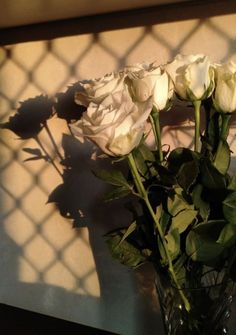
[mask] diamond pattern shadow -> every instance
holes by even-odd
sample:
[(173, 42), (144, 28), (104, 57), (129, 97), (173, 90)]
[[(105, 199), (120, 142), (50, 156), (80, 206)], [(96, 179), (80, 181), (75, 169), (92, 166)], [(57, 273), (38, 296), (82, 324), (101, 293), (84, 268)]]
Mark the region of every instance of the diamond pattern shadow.
[[(201, 29), (204, 24), (219, 37), (224, 39), (226, 46), (226, 51), (223, 58), (224, 62), (230, 58), (235, 49), (235, 40), (226, 32), (209, 19), (207, 20), (196, 20), (191, 29), (184, 33), (181, 39), (174, 42), (168, 40), (162, 32), (154, 27), (143, 27), (130, 39), (128, 48), (123, 52), (110, 45), (102, 33), (91, 34), (76, 37), (29, 43), (19, 44), (2, 47), (0, 51), (3, 55), (0, 65), (1, 80), (0, 107), (0, 123), (5, 122), (12, 113), (19, 105), (19, 101), (41, 94), (53, 95), (59, 92), (65, 91), (67, 86), (79, 79), (85, 79), (86, 71), (97, 65), (97, 73), (104, 74), (103, 69), (109, 66), (116, 70), (128, 63), (135, 53), (140, 52), (151, 39), (153, 48), (164, 50), (169, 59), (182, 50), (185, 45), (191, 41)], [(47, 176), (52, 174), (50, 166), (43, 162), (34, 167), (32, 162), (27, 164), (22, 162), (21, 152), (23, 148), (32, 146), (32, 142), (28, 140), (23, 141), (15, 140), (4, 132), (0, 139), (0, 149), (1, 155), (0, 168), (1, 178), (0, 182), (1, 196), (5, 204), (1, 211), (1, 221), (7, 220), (6, 232), (13, 236), (15, 227), (21, 222), (14, 222), (14, 217), (20, 213), (23, 229), (26, 233), (15, 237), (15, 241), (21, 248), (21, 257), (34, 274), (35, 281), (42, 283), (50, 281), (50, 272), (57, 271), (66, 271), (72, 282), (71, 289), (89, 295), (91, 292), (86, 282), (90, 280), (96, 270), (91, 264), (83, 271), (77, 271), (67, 258), (71, 248), (79, 248), (80, 243), (89, 249), (88, 241), (84, 234), (79, 232), (71, 233), (66, 241), (56, 240), (48, 228), (53, 222), (56, 209), (45, 206), (45, 211), (35, 214), (30, 205), (31, 196), (46, 202), (50, 192), (48, 186)], [(174, 117), (168, 113), (163, 116), (163, 134), (167, 142), (174, 146), (179, 145), (192, 145), (192, 126), (187, 119), (191, 119), (191, 113), (183, 114), (179, 106)], [(45, 261), (41, 262), (32, 245), (37, 245), (39, 250), (43, 249), (46, 255)], [(24, 180), (18, 181), (17, 185), (13, 185), (5, 176), (14, 175), (14, 183), (17, 179), (18, 172)], [(230, 139), (231, 144), (234, 144), (235, 139), (233, 134)], [(80, 47), (72, 47), (72, 44), (80, 43)], [(56, 142), (60, 147), (60, 135)], [(48, 144), (44, 138), (44, 146)], [(72, 52), (67, 51), (67, 46)], [(54, 270), (58, 266), (62, 268)]]

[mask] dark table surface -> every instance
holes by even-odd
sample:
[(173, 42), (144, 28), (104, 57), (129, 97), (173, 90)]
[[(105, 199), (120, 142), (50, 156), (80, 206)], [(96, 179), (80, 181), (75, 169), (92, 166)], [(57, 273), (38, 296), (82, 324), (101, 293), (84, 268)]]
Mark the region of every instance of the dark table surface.
[(56, 334), (56, 333), (64, 335), (118, 335), (113, 333), (70, 322), (55, 318), (32, 312), (2, 304), (0, 304), (0, 328), (1, 334), (8, 335), (41, 335)]

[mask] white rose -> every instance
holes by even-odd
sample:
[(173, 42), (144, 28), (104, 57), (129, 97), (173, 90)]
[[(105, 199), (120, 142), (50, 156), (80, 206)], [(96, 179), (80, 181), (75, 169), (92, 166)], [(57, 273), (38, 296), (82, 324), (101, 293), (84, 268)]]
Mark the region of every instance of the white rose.
[(138, 146), (143, 135), (145, 123), (151, 111), (152, 107), (151, 101), (148, 100), (145, 104), (135, 104), (125, 89), (116, 93), (110, 96), (110, 99), (113, 99), (113, 103), (109, 105), (90, 103), (87, 110), (76, 124), (71, 124), (71, 129), (81, 142), (87, 139), (95, 143), (105, 153), (112, 156), (122, 156), (128, 154), (137, 146)]
[(213, 100), (215, 108), (220, 112), (231, 113), (236, 111), (236, 64), (232, 62), (218, 66), (217, 65), (215, 69), (216, 79), (216, 84), (215, 91), (213, 96)]
[(143, 70), (148, 71), (151, 65), (150, 63), (146, 62), (141, 62), (143, 63), (138, 63), (131, 65), (126, 65), (123, 70), (124, 73), (127, 74), (131, 72), (137, 72), (141, 70)]
[(173, 95), (173, 86), (168, 74), (159, 67), (157, 67), (151, 64), (142, 69), (138, 71), (128, 73), (128, 75), (125, 81), (127, 83), (131, 95), (134, 100), (139, 102), (143, 102), (152, 97), (153, 104), (159, 112), (168, 106), (169, 102)]
[(80, 82), (81, 87), (81, 91), (78, 91), (75, 95), (75, 102), (78, 104), (83, 105), (87, 107), (92, 102), (98, 104), (100, 104), (109, 94), (114, 93), (120, 91), (124, 89), (124, 72), (114, 72), (109, 74), (108, 74), (101, 78), (82, 82)]
[(169, 74), (174, 84), (175, 90), (179, 97), (185, 100), (195, 101), (198, 100), (203, 100), (207, 98), (212, 94), (214, 87), (214, 71), (208, 58), (209, 57), (199, 54), (197, 55), (177, 55), (175, 59), (171, 62), (165, 65), (165, 69)]

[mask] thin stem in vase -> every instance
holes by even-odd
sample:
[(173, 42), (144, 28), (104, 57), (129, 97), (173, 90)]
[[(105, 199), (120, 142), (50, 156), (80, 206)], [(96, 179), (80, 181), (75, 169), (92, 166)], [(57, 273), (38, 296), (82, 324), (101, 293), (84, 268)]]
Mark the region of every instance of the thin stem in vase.
[(201, 109), (201, 101), (199, 100), (195, 100), (197, 101), (193, 101), (193, 103), (195, 114), (195, 130), (194, 145), (194, 149), (196, 152), (200, 152), (200, 129), (201, 113), (200, 115)]
[(181, 287), (178, 282), (174, 269), (170, 254), (169, 253), (167, 245), (163, 231), (149, 200), (147, 191), (146, 190), (144, 186), (137, 168), (135, 160), (132, 153), (131, 153), (127, 156), (128, 158), (129, 164), (134, 181), (138, 191), (139, 192), (141, 197), (144, 201), (155, 224), (154, 228), (154, 232), (157, 229), (160, 238), (165, 251), (168, 263), (168, 269), (172, 278), (174, 283), (176, 286), (184, 304), (186, 310), (190, 312), (190, 304)]
[(154, 106), (153, 109), (151, 113), (149, 118), (151, 123), (157, 148), (158, 150), (159, 160), (161, 164), (163, 160), (162, 144), (161, 141), (161, 134), (160, 121), (159, 112)]

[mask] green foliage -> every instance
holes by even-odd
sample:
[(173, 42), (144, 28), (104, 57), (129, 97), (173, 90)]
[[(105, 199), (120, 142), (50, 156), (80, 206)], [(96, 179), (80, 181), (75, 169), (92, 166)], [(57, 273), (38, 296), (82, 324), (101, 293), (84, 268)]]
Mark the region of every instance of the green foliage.
[(186, 209), (192, 209), (192, 206), (188, 204), (184, 198), (179, 194), (173, 194), (175, 195), (170, 195), (167, 200), (167, 205), (168, 211), (170, 215), (175, 216), (180, 212), (185, 210)]
[(179, 185), (187, 192), (189, 192), (191, 186), (195, 183), (199, 173), (199, 168), (198, 163), (199, 162), (194, 159), (181, 165), (180, 169), (177, 175), (177, 180)]
[[(187, 148), (176, 148), (167, 155), (165, 164), (160, 164), (154, 153), (147, 148), (144, 143), (134, 150), (134, 158), (139, 173), (149, 193), (149, 198), (155, 210), (156, 221), (163, 231), (166, 245), (166, 251), (158, 232), (158, 226), (153, 224), (151, 217), (146, 217), (146, 211), (143, 212), (145, 219), (140, 227), (140, 214), (136, 213), (134, 222), (126, 229), (121, 230), (109, 236), (108, 243), (114, 257), (118, 259), (123, 264), (135, 267), (150, 259), (150, 255), (156, 255), (155, 261), (160, 262), (161, 266), (168, 266), (167, 251), (172, 261), (180, 282), (184, 280), (186, 273), (186, 265), (190, 260), (213, 266), (221, 259), (224, 263), (227, 252), (236, 242), (236, 173), (231, 179), (227, 174), (230, 158), (230, 150), (226, 140), (219, 141), (220, 122), (217, 116), (213, 113), (213, 119), (210, 119), (208, 130), (208, 138), (204, 137), (204, 144), (202, 153), (197, 153)], [(129, 194), (132, 190), (132, 186), (120, 171), (107, 172), (103, 170), (95, 175), (116, 187), (107, 195), (106, 200), (113, 200)], [(140, 242), (140, 235), (136, 233), (141, 229), (148, 242), (148, 246)], [(153, 239), (153, 232), (155, 228), (157, 249)], [(151, 224), (146, 226), (149, 219)]]
[(223, 202), (223, 210), (224, 216), (232, 225), (236, 225), (236, 191), (231, 193), (225, 198), (225, 199)]
[(173, 260), (179, 255), (180, 251), (180, 237), (178, 229), (173, 229), (165, 236), (167, 243), (167, 247), (171, 257)]
[(194, 203), (195, 208), (199, 210), (199, 213), (204, 221), (206, 221), (207, 220), (210, 213), (210, 207), (209, 203), (202, 199), (203, 186), (200, 184), (196, 184), (193, 190), (192, 195), (193, 205)]
[(131, 189), (129, 187), (125, 186), (120, 186), (122, 187), (117, 187), (113, 189), (109, 192), (105, 194), (104, 199), (106, 201), (110, 201), (122, 198), (127, 196), (131, 193)]
[[(176, 259), (180, 252), (180, 236), (177, 229), (174, 229), (166, 234), (165, 236), (166, 246), (167, 244), (167, 249), (172, 260)], [(162, 265), (168, 265), (168, 259), (162, 242), (160, 238), (158, 238), (158, 246), (160, 253), (161, 257), (161, 261)]]
[(164, 233), (166, 232), (169, 225), (170, 219), (171, 219), (171, 215), (165, 211), (163, 209), (160, 220), (160, 224)]
[(235, 243), (236, 239), (236, 225), (231, 225), (233, 224), (227, 223), (223, 228), (217, 241), (217, 242), (226, 247), (230, 247)]
[(124, 233), (124, 234), (120, 242), (118, 243), (120, 244), (132, 234), (137, 228), (137, 224), (135, 221), (131, 223), (131, 224)]
[(171, 187), (176, 184), (176, 176), (167, 168), (163, 166), (159, 165), (157, 165), (156, 168), (156, 170), (158, 174), (158, 178), (160, 185), (162, 185), (167, 187)]
[(208, 125), (208, 127), (206, 131), (207, 135), (207, 141), (208, 143), (211, 147), (212, 153), (214, 154), (218, 146), (220, 135), (220, 126), (219, 117), (220, 117), (219, 113), (214, 113), (213, 111), (213, 114), (210, 119)]
[(189, 233), (186, 240), (186, 252), (188, 256), (190, 256), (193, 261), (203, 262), (207, 263), (213, 261), (217, 258), (222, 254), (224, 250), (224, 246), (217, 242), (220, 233), (226, 222), (222, 220), (210, 221), (200, 224), (192, 229)]
[(138, 169), (140, 173), (143, 177), (147, 178), (151, 176), (156, 174), (156, 171), (154, 167), (153, 168), (153, 164), (155, 161), (155, 157), (152, 151), (148, 149), (148, 147), (143, 144), (141, 144), (138, 148), (133, 151), (134, 158)]
[(168, 165), (168, 169), (175, 175), (176, 180), (178, 184), (186, 193), (190, 192), (192, 187), (195, 183), (198, 177), (200, 171), (199, 168), (199, 155), (195, 152), (185, 148), (177, 148), (170, 153), (167, 161)]
[(222, 139), (219, 146), (214, 159), (214, 165), (219, 172), (224, 175), (225, 174), (227, 173), (229, 167), (230, 161), (230, 149), (228, 144), (227, 141), (223, 140)]
[(95, 176), (112, 185), (120, 187), (125, 186), (129, 188), (130, 186), (126, 179), (121, 171), (117, 170), (112, 170), (110, 171), (106, 170), (102, 169), (104, 170), (94, 171), (92, 172), (96, 175)]
[(227, 189), (231, 191), (236, 191), (236, 171), (232, 176), (228, 185)]
[(220, 189), (225, 189), (226, 187), (226, 179), (217, 169), (210, 160), (209, 158), (203, 158), (201, 161), (200, 167), (201, 177), (201, 182), (203, 186), (209, 189), (215, 190)]
[(114, 170), (110, 171), (106, 170), (101, 170), (97, 171), (94, 171), (95, 176), (112, 185), (115, 186), (112, 190), (105, 195), (104, 200), (106, 201), (110, 201), (118, 199), (125, 197), (131, 193), (133, 188), (126, 179), (122, 172), (118, 170)]
[(173, 173), (177, 175), (180, 170), (181, 166), (186, 163), (189, 162), (193, 161), (193, 160), (198, 158), (198, 157), (197, 153), (192, 151), (192, 150), (185, 148), (177, 148), (173, 150), (172, 150), (169, 155), (167, 161), (169, 170), (173, 172)]
[(177, 230), (179, 234), (180, 234), (186, 230), (193, 222), (195, 219), (197, 215), (198, 211), (190, 209), (186, 209), (180, 212), (174, 217), (172, 219), (170, 230), (170, 231), (175, 230)]
[(137, 241), (133, 241), (130, 237), (137, 227), (136, 223), (132, 223), (128, 229), (124, 228), (111, 232), (106, 235), (106, 241), (113, 257), (118, 260), (122, 264), (134, 268), (135, 268), (147, 261), (151, 255), (151, 250), (148, 249), (137, 244)]

